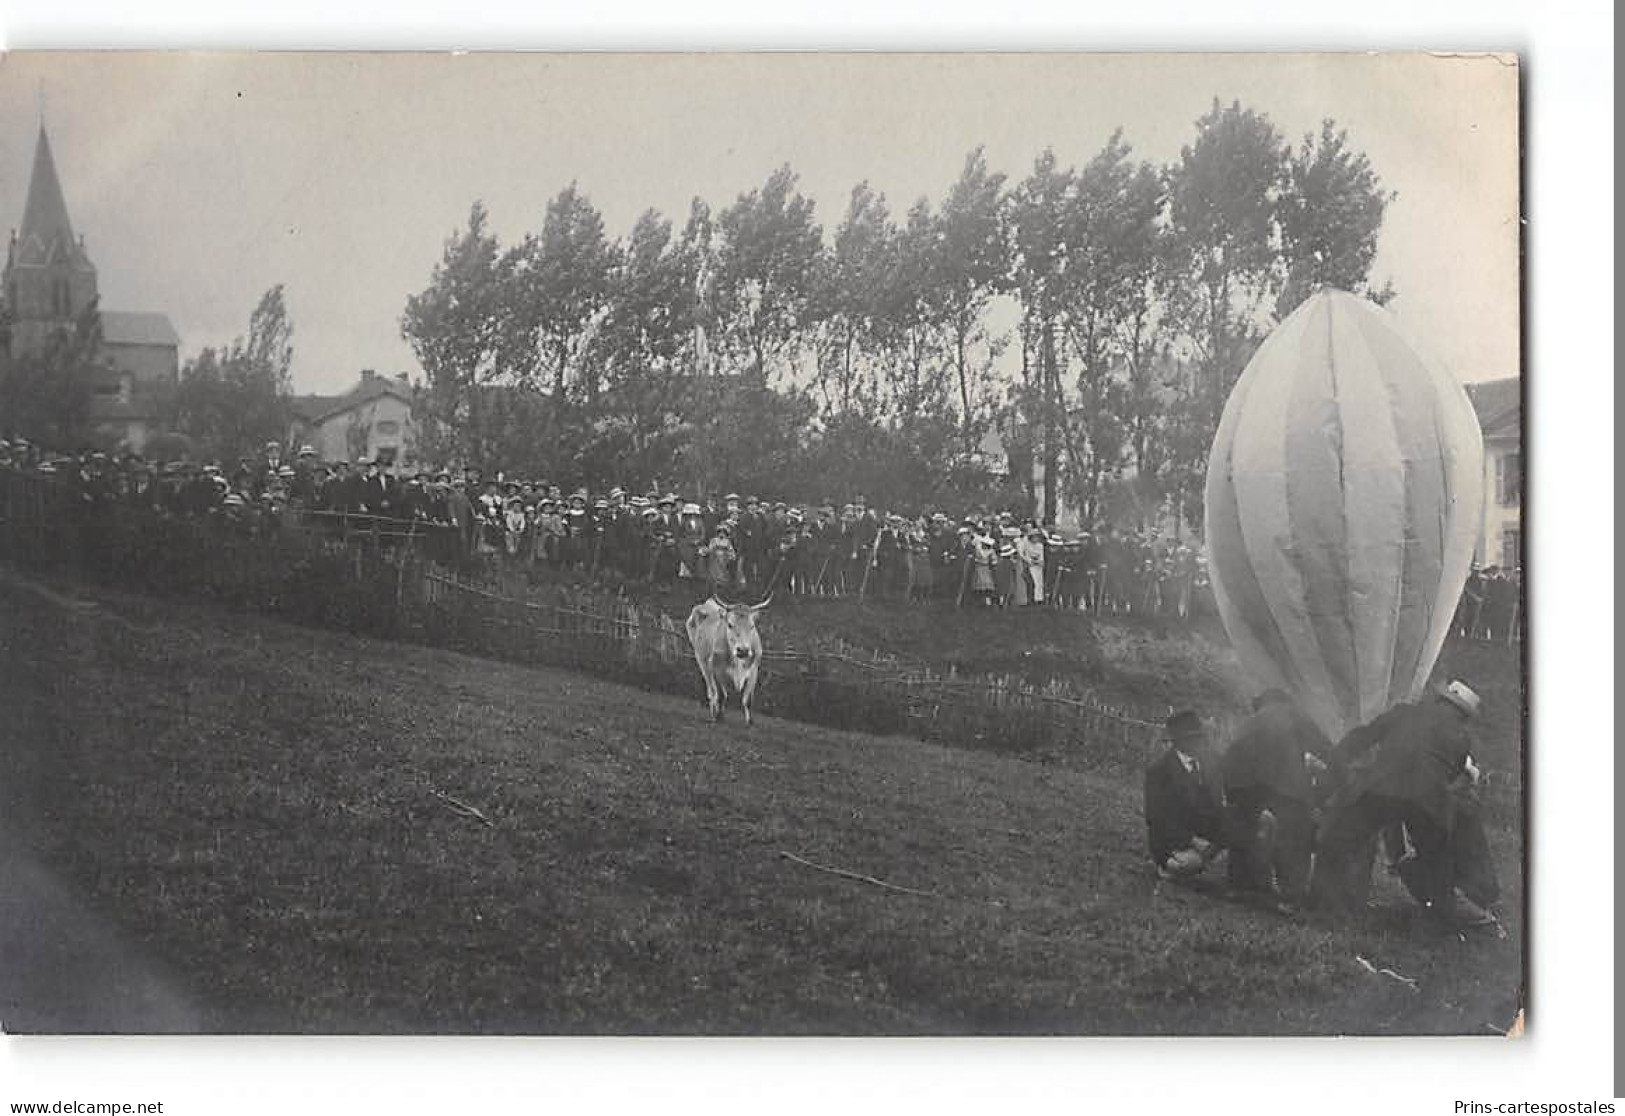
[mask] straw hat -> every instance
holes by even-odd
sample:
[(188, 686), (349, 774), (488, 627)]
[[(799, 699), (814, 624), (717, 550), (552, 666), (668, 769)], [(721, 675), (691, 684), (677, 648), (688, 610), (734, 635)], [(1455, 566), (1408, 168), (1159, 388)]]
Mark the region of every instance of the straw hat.
[(1443, 699), (1453, 705), (1467, 717), (1476, 717), (1480, 711), (1481, 699), (1472, 689), (1460, 680), (1453, 680), (1439, 686), (1436, 692)]

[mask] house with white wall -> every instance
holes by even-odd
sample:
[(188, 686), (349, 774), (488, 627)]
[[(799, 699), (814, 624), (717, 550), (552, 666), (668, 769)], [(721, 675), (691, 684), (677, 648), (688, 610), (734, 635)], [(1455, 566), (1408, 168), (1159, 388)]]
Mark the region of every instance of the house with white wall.
[(1483, 436), (1485, 455), (1484, 516), (1475, 558), (1480, 565), (1515, 570), (1522, 567), (1521, 500), (1523, 485), (1521, 402), (1521, 377), (1465, 384), (1478, 417)]
[(366, 370), (354, 388), (340, 395), (308, 395), (296, 397), (292, 404), (293, 420), (289, 440), (294, 452), (309, 444), (324, 462), (359, 462), (382, 459), (387, 467), (398, 470), (415, 465), (416, 428), (413, 418), (414, 392), (404, 373), (393, 377)]

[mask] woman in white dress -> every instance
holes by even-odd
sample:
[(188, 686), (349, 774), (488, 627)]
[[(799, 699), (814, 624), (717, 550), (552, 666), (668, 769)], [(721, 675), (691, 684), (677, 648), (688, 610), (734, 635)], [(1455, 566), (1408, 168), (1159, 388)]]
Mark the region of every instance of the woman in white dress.
[(1024, 564), (1030, 590), (1030, 604), (1042, 604), (1045, 598), (1045, 548), (1043, 531), (1034, 524), (1029, 524), (1024, 537), (1018, 541), (1017, 548), (1019, 558)]

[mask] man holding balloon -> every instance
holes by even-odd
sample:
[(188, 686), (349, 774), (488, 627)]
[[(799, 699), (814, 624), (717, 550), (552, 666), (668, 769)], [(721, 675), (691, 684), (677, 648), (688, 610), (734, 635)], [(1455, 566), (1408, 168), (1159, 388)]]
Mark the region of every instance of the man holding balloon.
[(1308, 891), (1315, 832), (1314, 811), (1317, 794), (1306, 756), (1327, 762), (1332, 743), (1285, 691), (1271, 688), (1255, 699), (1253, 714), (1238, 727), (1222, 757), (1221, 766), (1231, 832), (1243, 836), (1229, 853), (1229, 876), (1232, 886), (1242, 891), (1276, 893), (1293, 902), (1303, 899)]
[[(1478, 695), (1459, 681), (1427, 695), (1429, 681), (1471, 570), (1484, 504), (1483, 442), (1477, 416), (1461, 384), (1419, 353), (1391, 313), (1356, 295), (1327, 288), (1314, 293), (1274, 329), (1251, 359), (1226, 401), (1209, 457), (1203, 508), (1210, 577), (1222, 621), (1240, 662), (1261, 687), (1287, 693), (1329, 740), (1346, 739), (1332, 755), (1342, 787), (1321, 822), (1314, 892), (1344, 908), (1366, 892), (1375, 832), (1387, 828), (1406, 837), (1395, 868), (1420, 901), (1442, 915), (1454, 911), (1461, 837), (1473, 833), (1476, 815), (1461, 788), (1471, 784), (1467, 722), (1479, 713)], [(1468, 859), (1487, 868), (1487, 847), (1480, 844)]]
[[(1345, 783), (1327, 805), (1320, 831), (1315, 877), (1316, 897), (1333, 909), (1346, 910), (1363, 904), (1368, 890), (1374, 844), (1381, 832), (1394, 868), (1411, 894), (1445, 925), (1492, 925), (1495, 919), (1482, 908), (1496, 897), (1486, 846), (1473, 838), (1482, 834), (1469, 793), (1479, 774), (1471, 759), (1470, 722), (1480, 714), (1481, 698), (1462, 681), (1451, 681), (1420, 702), (1402, 704), (1351, 733), (1337, 745), (1333, 769), (1345, 772)], [(1478, 897), (1458, 895), (1458, 883)]]

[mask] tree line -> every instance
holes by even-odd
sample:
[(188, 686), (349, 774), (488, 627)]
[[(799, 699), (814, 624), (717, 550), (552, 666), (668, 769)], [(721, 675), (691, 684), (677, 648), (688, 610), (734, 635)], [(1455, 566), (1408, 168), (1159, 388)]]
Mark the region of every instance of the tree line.
[[(591, 200), (572, 183), (546, 204), (540, 230), (504, 247), (480, 202), (448, 242), (426, 288), (408, 300), (400, 325), (424, 372), (422, 445), (427, 453), (574, 483), (665, 483), (708, 492), (724, 486), (814, 500), (860, 494), (891, 507), (1033, 497), (1033, 465), (1048, 478), (1037, 513), (1053, 517), (1060, 491), (1089, 518), (1104, 513), (1113, 482), (1131, 474), (1141, 498), (1196, 518), (1207, 451), (1226, 395), (1263, 334), (1318, 286), (1331, 285), (1387, 302), (1394, 291), (1368, 282), (1383, 214), (1393, 195), (1333, 120), (1292, 145), (1262, 112), (1215, 100), (1175, 162), (1162, 167), (1138, 158), (1121, 129), (1078, 166), (1045, 149), (1020, 181), (992, 170), (978, 147), (941, 199), (919, 198), (901, 213), (866, 181), (854, 187), (838, 224), (826, 231), (788, 164), (719, 212), (696, 198), (681, 225), (651, 208), (624, 238), (612, 239)], [(998, 431), (1012, 478), (999, 491), (981, 452), (987, 432)]]
[[(547, 202), (538, 231), (501, 245), (480, 202), (447, 241), (426, 287), (408, 299), (399, 326), (421, 365), (418, 456), (435, 464), (469, 463), (569, 485), (652, 484), (704, 494), (725, 488), (803, 500), (866, 498), (890, 508), (1027, 504), (1049, 519), (1061, 494), (1087, 518), (1145, 513), (1163, 508), (1196, 522), (1208, 449), (1226, 396), (1262, 336), (1315, 288), (1328, 284), (1386, 302), (1395, 292), (1369, 283), (1384, 211), (1395, 196), (1334, 121), (1290, 144), (1264, 113), (1215, 100), (1174, 162), (1159, 166), (1138, 157), (1121, 129), (1076, 165), (1046, 148), (1020, 180), (992, 170), (978, 147), (940, 199), (919, 198), (901, 212), (867, 182), (856, 184), (834, 229), (826, 229), (789, 165), (718, 212), (697, 198), (680, 224), (650, 208), (624, 237), (612, 238), (592, 201), (573, 183)], [(292, 328), (280, 285), (261, 298), (244, 337), (186, 361), (168, 411), (194, 456), (236, 458), (290, 429)], [(82, 430), (96, 330), (94, 309), (45, 353), (15, 359), (0, 345), (0, 413), (65, 445)], [(995, 431), (1008, 469), (992, 470), (983, 449)], [(1035, 492), (1034, 467), (1054, 482)]]

